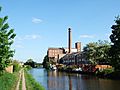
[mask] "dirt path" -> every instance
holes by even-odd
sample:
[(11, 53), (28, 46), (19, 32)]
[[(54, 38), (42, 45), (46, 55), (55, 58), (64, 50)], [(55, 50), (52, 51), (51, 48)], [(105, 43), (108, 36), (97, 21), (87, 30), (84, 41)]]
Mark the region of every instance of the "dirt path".
[(22, 78), (22, 90), (26, 90), (26, 85), (25, 80), (24, 71), (23, 69)]
[(20, 82), (21, 79), (22, 81), (22, 90), (26, 90), (26, 86), (24, 74), (24, 70), (22, 68), (19, 72), (19, 78), (16, 88), (16, 90), (19, 90)]
[(19, 72), (19, 78), (16, 88), (16, 90), (19, 90), (20, 80), (21, 80), (21, 76), (22, 68)]

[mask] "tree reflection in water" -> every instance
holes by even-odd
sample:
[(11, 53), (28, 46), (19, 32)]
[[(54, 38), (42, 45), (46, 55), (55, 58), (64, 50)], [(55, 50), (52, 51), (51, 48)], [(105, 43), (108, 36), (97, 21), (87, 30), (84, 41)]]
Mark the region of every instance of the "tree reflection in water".
[(96, 77), (92, 76), (77, 74), (67, 73), (63, 72), (51, 71), (47, 71), (43, 69), (31, 69), (33, 70), (29, 72), (34, 76), (37, 81), (43, 85), (46, 89), (47, 90), (119, 90), (119, 88), (120, 80), (114, 80), (100, 79)]

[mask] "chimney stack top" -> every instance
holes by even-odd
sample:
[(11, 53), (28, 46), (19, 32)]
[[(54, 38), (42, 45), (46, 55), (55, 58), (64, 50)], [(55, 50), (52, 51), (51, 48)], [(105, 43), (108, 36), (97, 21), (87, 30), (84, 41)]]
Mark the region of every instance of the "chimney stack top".
[(71, 28), (68, 28), (69, 31), (71, 31)]

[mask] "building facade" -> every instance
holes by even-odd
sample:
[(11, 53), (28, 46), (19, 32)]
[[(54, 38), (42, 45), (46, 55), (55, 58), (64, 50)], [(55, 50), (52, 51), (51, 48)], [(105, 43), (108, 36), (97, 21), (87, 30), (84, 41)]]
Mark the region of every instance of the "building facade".
[(62, 64), (69, 65), (78, 65), (85, 64), (89, 64), (89, 62), (85, 57), (83, 53), (84, 52), (73, 52), (75, 53), (67, 54), (60, 59)]
[(49, 61), (58, 62), (58, 61), (65, 53), (65, 52), (64, 48), (48, 48), (47, 54), (49, 59)]

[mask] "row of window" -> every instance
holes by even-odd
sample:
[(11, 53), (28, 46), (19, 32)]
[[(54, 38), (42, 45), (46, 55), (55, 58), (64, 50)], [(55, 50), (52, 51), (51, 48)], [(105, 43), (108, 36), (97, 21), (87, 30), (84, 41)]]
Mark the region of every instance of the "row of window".
[(61, 50), (49, 50), (50, 53), (63, 53), (63, 51)]

